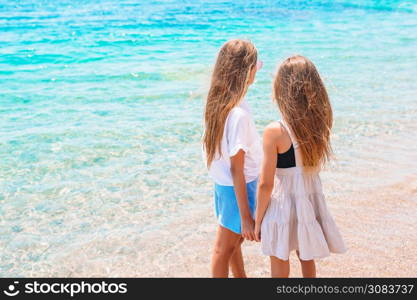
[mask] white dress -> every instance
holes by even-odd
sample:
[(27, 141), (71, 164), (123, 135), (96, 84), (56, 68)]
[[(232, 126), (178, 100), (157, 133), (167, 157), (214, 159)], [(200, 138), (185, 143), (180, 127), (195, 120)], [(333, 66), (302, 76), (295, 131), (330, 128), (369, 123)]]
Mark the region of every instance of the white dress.
[(300, 259), (307, 260), (329, 256), (330, 252), (337, 253), (344, 253), (346, 249), (340, 233), (327, 207), (323, 193), (318, 169), (302, 167), (302, 159), (298, 144), (289, 128), (285, 122), (281, 122), (291, 138), (295, 152), (296, 166), (289, 168), (277, 168), (275, 173), (274, 186), (269, 205), (262, 222), (261, 229), (261, 237), (262, 251), (265, 255), (274, 256), (283, 260), (288, 260), (290, 252), (295, 249), (299, 251)]

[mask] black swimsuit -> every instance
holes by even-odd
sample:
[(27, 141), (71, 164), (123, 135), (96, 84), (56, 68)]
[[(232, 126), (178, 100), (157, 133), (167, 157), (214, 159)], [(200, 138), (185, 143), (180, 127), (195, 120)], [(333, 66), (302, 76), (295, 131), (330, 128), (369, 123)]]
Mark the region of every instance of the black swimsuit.
[(287, 151), (283, 153), (278, 153), (277, 156), (278, 154), (277, 168), (289, 168), (294, 167), (296, 166), (295, 155), (293, 144), (291, 144), (291, 146), (288, 151)]

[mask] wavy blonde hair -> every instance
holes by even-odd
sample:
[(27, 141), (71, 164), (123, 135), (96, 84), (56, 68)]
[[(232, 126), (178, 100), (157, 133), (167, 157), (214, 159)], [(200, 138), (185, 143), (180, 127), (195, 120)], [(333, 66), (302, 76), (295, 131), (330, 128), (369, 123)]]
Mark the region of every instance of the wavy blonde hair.
[(314, 167), (323, 165), (332, 157), (332, 150), (330, 142), (330, 137), (333, 120), (332, 107), (326, 89), (318, 72), (314, 64), (307, 58), (299, 55), (295, 55), (286, 59), (280, 66), (275, 78), (273, 88), (273, 98), (277, 103), (283, 118), (287, 123), (293, 132), (300, 146), (304, 166), (310, 166)]
[(205, 126), (205, 131), (203, 137), (203, 145), (207, 158), (207, 166), (209, 168), (217, 153), (221, 154), (221, 142), (223, 135), (224, 128), (227, 117), (232, 108), (238, 105), (246, 93), (249, 84), (250, 74), (257, 62), (257, 50), (251, 42), (237, 39), (229, 41), (223, 45), (217, 57), (216, 63), (212, 74), (210, 87), (206, 101), (204, 116)]

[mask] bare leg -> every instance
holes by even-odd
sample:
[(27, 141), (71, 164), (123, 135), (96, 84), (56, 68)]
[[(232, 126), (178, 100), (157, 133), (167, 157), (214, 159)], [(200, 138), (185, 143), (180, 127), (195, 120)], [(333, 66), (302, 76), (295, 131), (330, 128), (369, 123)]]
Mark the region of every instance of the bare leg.
[(241, 246), (244, 240), (245, 239), (241, 238), (230, 260), (229, 264), (232, 271), (234, 277), (237, 278), (246, 278), (246, 275), (244, 267), (243, 257), (241, 249)]
[(289, 260), (282, 260), (276, 257), (272, 256), (270, 256), (271, 264), (271, 277), (276, 278), (288, 278), (290, 269), (289, 262)]
[(313, 260), (301, 260), (299, 255), (299, 251), (297, 251), (297, 255), (300, 261), (302, 269), (302, 273), (304, 278), (315, 278), (316, 276), (316, 272), (315, 261)]
[(232, 257), (241, 239), (241, 235), (235, 233), (219, 225), (217, 232), (212, 258), (212, 277), (228, 277), (229, 269), (229, 264)]

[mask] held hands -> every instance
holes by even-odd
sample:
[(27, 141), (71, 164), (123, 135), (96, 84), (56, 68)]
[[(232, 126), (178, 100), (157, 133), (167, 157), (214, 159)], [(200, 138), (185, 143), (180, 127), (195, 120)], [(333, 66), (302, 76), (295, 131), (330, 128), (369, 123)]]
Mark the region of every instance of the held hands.
[(255, 239), (254, 231), (255, 223), (251, 216), (246, 216), (248, 217), (243, 217), (241, 220), (242, 229), (241, 233), (243, 238), (252, 241), (256, 240)]
[(255, 224), (255, 221), (250, 217), (246, 217), (241, 220), (242, 224), (242, 237), (250, 241), (254, 241), (259, 242), (261, 241), (261, 224), (257, 222)]
[[(258, 240), (256, 234), (256, 230), (255, 221), (249, 216), (250, 217), (246, 217), (242, 218), (241, 223), (242, 221), (242, 237), (247, 240), (251, 241), (255, 241), (259, 242), (260, 241), (260, 237)], [(259, 232), (258, 235), (259, 236), (260, 236)]]

